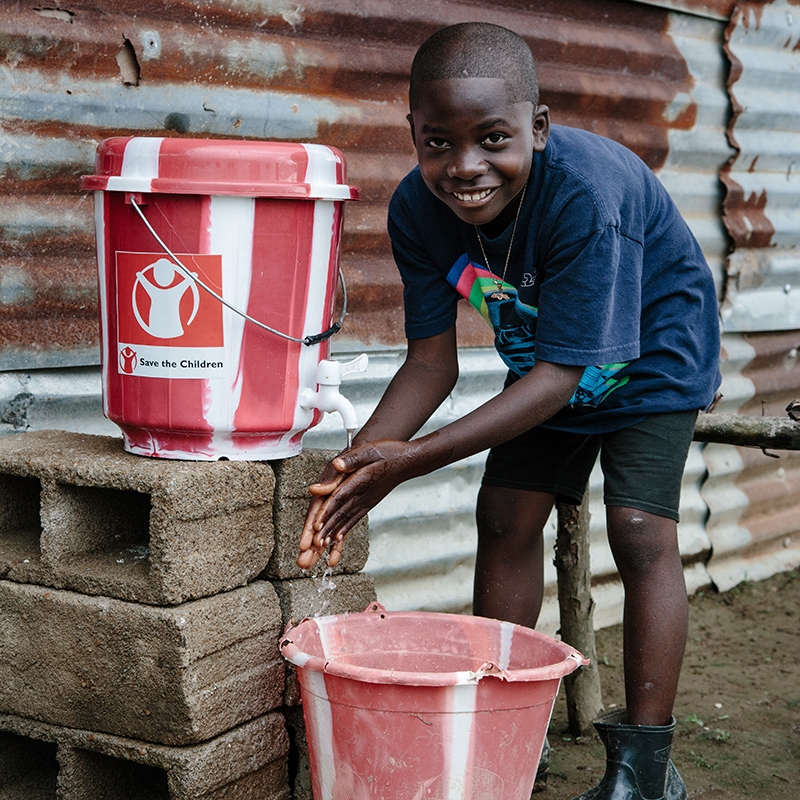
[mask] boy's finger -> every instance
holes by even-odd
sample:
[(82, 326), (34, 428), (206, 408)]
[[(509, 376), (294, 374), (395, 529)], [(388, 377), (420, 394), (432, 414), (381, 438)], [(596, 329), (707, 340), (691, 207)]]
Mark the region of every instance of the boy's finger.
[(345, 476), (346, 475), (340, 474), (336, 476), (336, 477), (325, 482), (319, 482), (309, 486), (309, 492), (315, 496), (326, 496), (332, 493), (341, 483)]
[(311, 569), (320, 558), (320, 553), (315, 550), (305, 550), (307, 551), (301, 552), (296, 561), (298, 567), (302, 569)]
[(380, 452), (376, 450), (372, 442), (359, 446), (338, 455), (330, 462), (330, 466), (338, 472), (341, 477), (346, 477), (373, 463), (381, 458)]
[(326, 535), (319, 532), (315, 532), (314, 537), (314, 548), (320, 552), (324, 551), (330, 544), (330, 537)]
[(330, 538), (335, 534), (348, 532), (365, 514), (365, 510), (359, 500), (358, 485), (347, 480), (341, 490), (327, 497), (314, 518), (313, 526), (317, 536), (321, 534)]
[(345, 543), (345, 539), (343, 535), (342, 537), (335, 540), (329, 552), (329, 566), (333, 567), (340, 561)]
[(337, 494), (329, 494), (321, 503), (313, 518), (313, 527), (316, 532), (321, 531), (326, 524), (333, 513), (338, 510), (341, 504), (347, 499), (345, 495), (344, 499)]
[(303, 557), (310, 552), (314, 552), (317, 548), (314, 541), (314, 535), (313, 531), (303, 531), (298, 547), (298, 558)]
[(302, 569), (308, 569), (314, 565), (320, 557), (325, 547), (321, 541), (316, 541), (317, 533), (314, 527), (314, 521), (320, 509), (324, 503), (324, 497), (315, 497), (310, 504), (299, 540), (298, 545), (299, 554), (296, 560), (297, 565)]
[(310, 502), (299, 541), (299, 550), (304, 551), (313, 546), (313, 538), (315, 534), (314, 522), (320, 510), (324, 503), (324, 499), (320, 497), (316, 497)]
[(312, 545), (315, 531), (312, 523), (313, 518), (309, 516), (306, 520), (302, 530), (298, 545), (300, 551), (307, 551)]

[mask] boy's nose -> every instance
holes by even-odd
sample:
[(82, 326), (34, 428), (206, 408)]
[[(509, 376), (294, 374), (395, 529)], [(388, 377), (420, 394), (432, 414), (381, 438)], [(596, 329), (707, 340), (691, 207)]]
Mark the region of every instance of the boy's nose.
[(481, 155), (471, 150), (463, 150), (461, 151), (455, 151), (448, 167), (448, 177), (464, 180), (471, 180), (485, 173), (487, 168), (486, 164)]

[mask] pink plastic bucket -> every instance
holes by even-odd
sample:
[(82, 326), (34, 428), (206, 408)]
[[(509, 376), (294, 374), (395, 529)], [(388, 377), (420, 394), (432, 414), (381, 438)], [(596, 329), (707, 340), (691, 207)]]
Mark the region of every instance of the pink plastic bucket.
[(509, 623), (478, 617), (422, 612), (388, 612), (376, 603), (365, 612), (309, 619), (287, 629), (281, 642), (283, 656), (298, 667), (315, 800), (529, 800), (560, 680), (586, 661), (576, 650), (541, 633)]
[[(97, 151), (96, 174), (82, 178), (82, 188), (95, 191), (104, 413), (122, 429), (126, 450), (143, 455), (184, 459), (273, 459), (298, 454), (303, 433), (320, 420), (321, 412), (303, 408), (298, 398), (303, 389), (314, 389), (317, 363), (329, 354), (329, 340), (316, 336), (332, 328), (344, 199), (357, 199), (357, 189), (347, 186), (343, 154), (326, 146), (289, 143), (162, 138), (122, 137), (102, 141)], [(245, 319), (244, 314), (274, 329), (275, 334)]]

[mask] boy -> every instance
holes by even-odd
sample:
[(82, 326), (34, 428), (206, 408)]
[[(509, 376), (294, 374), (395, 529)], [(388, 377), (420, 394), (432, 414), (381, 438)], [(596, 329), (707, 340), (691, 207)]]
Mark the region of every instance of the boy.
[[(542, 531), (556, 499), (579, 503), (598, 452), (603, 470), (609, 542), (624, 586), (624, 661), (627, 710), (609, 715), (596, 724), (609, 752), (605, 777), (583, 800), (686, 798), (685, 786), (668, 756), (675, 722), (672, 712), (687, 633), (687, 600), (677, 539), (680, 483), (697, 411), (710, 403), (719, 384), (719, 332), (713, 279), (697, 244), (662, 186), (639, 159), (616, 143), (582, 131), (550, 125), (548, 107), (540, 105), (533, 57), (524, 41), (509, 30), (485, 23), (465, 23), (440, 30), (421, 46), (412, 65), (409, 121), (419, 164), (400, 184), (389, 206), (389, 233), (403, 282), (408, 353), (404, 363), (350, 449), (334, 459), (312, 491), (313, 498), (300, 544), (299, 565), (309, 567), (330, 547), (330, 563), (338, 561), (347, 531), (399, 483), (491, 447), (477, 505), (478, 540), (473, 613), (534, 627), (542, 604)], [(494, 328), (496, 348), (510, 370), (503, 391), (475, 411), (429, 435), (411, 439), (454, 387), (457, 376), (456, 303), (466, 297)]]

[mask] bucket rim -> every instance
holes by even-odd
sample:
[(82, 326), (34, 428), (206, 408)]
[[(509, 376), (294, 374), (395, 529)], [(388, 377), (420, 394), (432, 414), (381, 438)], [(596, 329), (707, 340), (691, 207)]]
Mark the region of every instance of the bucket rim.
[(564, 657), (561, 661), (537, 667), (517, 669), (502, 668), (490, 661), (486, 661), (476, 670), (429, 672), (416, 672), (382, 669), (344, 663), (331, 657), (318, 656), (302, 651), (291, 638), (302, 626), (313, 624), (332, 625), (342, 618), (378, 614), (382, 617), (420, 619), (464, 619), (464, 615), (435, 612), (411, 611), (388, 611), (378, 603), (371, 603), (364, 612), (349, 612), (344, 614), (307, 618), (296, 624), (289, 623), (279, 643), (280, 651), (285, 659), (299, 668), (366, 683), (438, 687), (472, 684), (476, 684), (486, 677), (492, 677), (511, 682), (529, 682), (559, 680), (575, 671), (578, 667), (588, 665), (590, 661), (571, 645), (524, 626), (483, 617), (469, 617), (479, 624), (486, 625), (502, 624), (509, 625), (562, 650)]
[[(347, 183), (345, 155), (341, 150), (332, 145), (305, 142), (250, 139), (220, 139), (185, 137), (142, 136), (114, 136), (99, 142), (96, 151), (95, 173), (81, 176), (80, 187), (82, 191), (213, 196), (241, 196), (262, 199), (323, 201), (333, 202), (360, 200), (360, 189)], [(274, 172), (283, 165), (291, 169), (283, 176)], [(263, 169), (252, 170), (252, 164), (260, 164)]]

